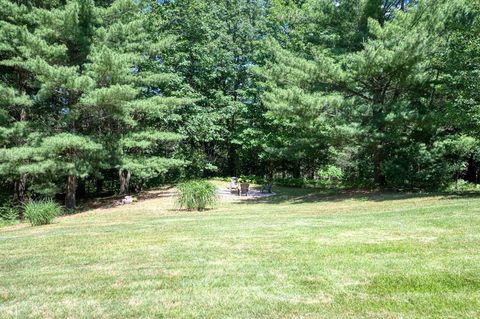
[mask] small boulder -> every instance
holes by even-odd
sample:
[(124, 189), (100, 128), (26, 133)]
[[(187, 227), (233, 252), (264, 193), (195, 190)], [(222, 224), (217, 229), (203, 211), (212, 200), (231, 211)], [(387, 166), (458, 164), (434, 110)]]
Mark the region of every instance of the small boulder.
[(122, 205), (128, 204), (132, 204), (133, 202), (133, 197), (131, 196), (125, 196), (121, 201)]

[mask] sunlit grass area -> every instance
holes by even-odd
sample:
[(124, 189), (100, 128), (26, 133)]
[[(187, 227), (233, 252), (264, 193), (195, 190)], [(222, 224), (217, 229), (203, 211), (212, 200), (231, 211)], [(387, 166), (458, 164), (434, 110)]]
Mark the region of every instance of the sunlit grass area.
[(9, 318), (258, 318), (342, 318), (351, 317), (388, 318), (463, 317), (478, 318), (480, 314), (480, 197), (470, 196), (361, 193), (323, 194), (315, 190), (275, 188), (278, 195), (253, 201), (220, 202), (214, 209), (201, 212), (179, 211), (175, 209), (170, 190), (162, 190), (149, 194), (150, 199), (115, 208), (98, 208), (74, 215), (59, 218), (51, 225), (32, 227), (25, 223), (0, 228), (0, 318)]

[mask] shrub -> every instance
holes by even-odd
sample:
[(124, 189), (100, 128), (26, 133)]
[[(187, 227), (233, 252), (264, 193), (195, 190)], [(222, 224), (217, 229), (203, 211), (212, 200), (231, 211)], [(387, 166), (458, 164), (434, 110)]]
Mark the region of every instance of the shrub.
[(216, 187), (212, 184), (206, 181), (190, 181), (182, 183), (177, 186), (178, 192), (177, 199), (177, 203), (180, 208), (185, 208), (189, 210), (195, 209), (199, 211), (204, 210), (206, 207), (211, 206), (216, 202), (217, 198), (216, 191)]
[(61, 212), (61, 208), (59, 204), (50, 199), (46, 199), (48, 200), (30, 201), (24, 205), (24, 216), (31, 224), (33, 226), (43, 225), (51, 223), (55, 217), (59, 216)]
[(319, 170), (318, 173), (319, 177), (323, 180), (324, 180), (326, 185), (329, 186), (333, 186), (341, 183), (341, 182), (343, 178), (343, 172), (341, 168), (334, 165), (328, 165)]
[(10, 202), (6, 202), (1, 208), (0, 206), (0, 221), (2, 221), (6, 223), (11, 223), (17, 220), (19, 216), (19, 212), (17, 208)]

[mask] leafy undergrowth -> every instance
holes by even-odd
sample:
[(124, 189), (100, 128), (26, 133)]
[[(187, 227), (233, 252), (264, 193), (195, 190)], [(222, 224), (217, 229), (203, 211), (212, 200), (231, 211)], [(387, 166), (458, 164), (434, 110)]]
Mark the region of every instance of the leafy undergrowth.
[(171, 194), (157, 193), (153, 198), (128, 206), (94, 209), (81, 214), (58, 218), (50, 225), (31, 227), (27, 224), (0, 228), (0, 318), (89, 317), (116, 318), (299, 318), (399, 318), (438, 318), (447, 317), (478, 318), (480, 313), (480, 197), (474, 194), (465, 196), (364, 193), (323, 194), (313, 190), (276, 188), (277, 196), (254, 201), (220, 203), (213, 209), (199, 213), (176, 210)]

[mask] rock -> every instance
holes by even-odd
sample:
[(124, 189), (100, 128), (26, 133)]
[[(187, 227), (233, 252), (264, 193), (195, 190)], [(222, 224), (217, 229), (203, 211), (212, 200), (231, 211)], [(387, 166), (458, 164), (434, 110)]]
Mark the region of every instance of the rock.
[(122, 205), (128, 204), (132, 204), (133, 202), (133, 197), (131, 196), (124, 196), (126, 197), (122, 199), (121, 202)]

